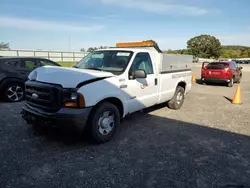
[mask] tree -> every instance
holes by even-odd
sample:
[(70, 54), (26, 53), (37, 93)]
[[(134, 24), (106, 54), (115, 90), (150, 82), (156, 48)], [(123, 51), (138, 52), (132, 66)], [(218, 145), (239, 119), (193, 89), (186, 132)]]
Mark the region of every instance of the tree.
[(92, 52), (99, 49), (105, 49), (110, 48), (112, 47), (105, 46), (102, 46), (98, 47), (89, 47), (87, 51), (88, 52)]
[(193, 55), (196, 57), (205, 58), (219, 58), (221, 54), (221, 44), (219, 40), (213, 36), (207, 35), (199, 35), (201, 36), (197, 36), (187, 41), (187, 47), (188, 49), (191, 53)]
[(89, 48), (88, 48), (87, 52), (93, 52), (95, 49), (91, 47)]
[(80, 49), (81, 52), (85, 52), (85, 49), (83, 48)]
[(0, 50), (9, 50), (10, 48), (9, 47), (9, 43), (7, 43), (1, 42), (0, 45)]

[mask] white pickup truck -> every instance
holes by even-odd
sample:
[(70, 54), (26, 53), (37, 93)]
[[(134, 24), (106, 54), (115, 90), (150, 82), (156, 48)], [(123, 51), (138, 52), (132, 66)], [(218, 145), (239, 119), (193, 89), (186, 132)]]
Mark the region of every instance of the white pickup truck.
[(182, 105), (184, 101), (184, 96), (190, 91), (192, 83), (191, 80), (192, 74), (191, 70), (192, 62), (192, 56), (184, 55), (165, 54), (156, 48), (149, 42), (138, 42), (134, 43), (118, 43), (116, 48), (103, 49), (92, 52), (87, 55), (72, 68), (68, 68), (47, 66), (38, 68), (31, 72), (29, 76), (29, 80), (25, 83), (25, 92), (27, 101), (23, 106), (21, 114), (28, 124), (51, 123), (62, 126), (64, 125), (77, 127), (79, 131), (83, 131), (85, 127), (89, 128), (90, 133), (94, 140), (100, 143), (108, 141), (112, 139), (120, 123), (120, 119), (131, 113), (162, 103), (167, 102), (170, 109), (179, 109)]

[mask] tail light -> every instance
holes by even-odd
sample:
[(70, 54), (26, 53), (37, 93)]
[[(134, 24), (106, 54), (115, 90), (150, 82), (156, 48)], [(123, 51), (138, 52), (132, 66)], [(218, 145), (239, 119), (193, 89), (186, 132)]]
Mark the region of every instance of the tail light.
[(224, 70), (225, 74), (230, 77), (231, 76), (231, 72), (229, 67), (226, 67)]
[(202, 66), (201, 72), (202, 71), (203, 71), (207, 69), (207, 67), (206, 66)]

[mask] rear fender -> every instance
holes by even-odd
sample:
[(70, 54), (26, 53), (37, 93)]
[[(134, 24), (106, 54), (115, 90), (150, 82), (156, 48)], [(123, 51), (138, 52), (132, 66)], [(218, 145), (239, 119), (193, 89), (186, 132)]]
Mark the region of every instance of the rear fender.
[(205, 70), (206, 70), (206, 66), (210, 63), (208, 62), (203, 62), (201, 69), (201, 77), (205, 76), (203, 75)]
[(182, 86), (183, 83), (185, 86), (184, 90), (185, 88), (185, 94), (189, 92), (191, 88), (192, 84), (191, 79), (192, 75), (191, 77), (192, 73), (190, 73), (190, 75), (186, 77), (179, 78), (177, 82), (176, 81), (175, 89), (176, 91), (177, 86), (180, 85)]
[(203, 62), (202, 65), (201, 69), (204, 70), (205, 68), (209, 63), (210, 62)]

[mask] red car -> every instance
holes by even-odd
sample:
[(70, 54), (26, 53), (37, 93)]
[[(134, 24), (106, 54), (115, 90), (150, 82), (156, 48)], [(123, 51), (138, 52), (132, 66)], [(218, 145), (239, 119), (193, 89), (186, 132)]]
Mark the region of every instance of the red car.
[(201, 81), (204, 83), (224, 83), (228, 85), (228, 87), (232, 87), (234, 83), (240, 83), (242, 76), (242, 67), (238, 67), (238, 65), (233, 61), (221, 61), (217, 62), (213, 62), (209, 63), (204, 62), (201, 69)]

